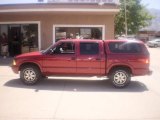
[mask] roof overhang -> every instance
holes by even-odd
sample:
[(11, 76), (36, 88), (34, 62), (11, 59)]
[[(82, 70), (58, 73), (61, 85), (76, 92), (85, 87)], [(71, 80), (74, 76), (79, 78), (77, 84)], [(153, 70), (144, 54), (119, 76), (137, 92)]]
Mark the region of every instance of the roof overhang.
[(118, 13), (119, 11), (119, 9), (77, 9), (65, 8), (61, 9), (63, 8), (58, 9), (60, 8), (57, 8), (53, 9), (55, 8), (51, 9), (46, 9), (40, 8), (42, 9), (14, 9), (0, 10), (0, 13), (14, 13), (21, 12), (19, 13), (26, 12), (74, 12), (72, 13), (77, 12), (85, 12), (83, 13), (88, 12), (92, 12), (96, 13), (100, 12), (107, 13)]
[(0, 6), (0, 13), (27, 13), (25, 12), (30, 13), (34, 13), (39, 12), (44, 13), (48, 12), (46, 13), (93, 13), (97, 14), (95, 13), (110, 14), (115, 14), (119, 12), (119, 7), (116, 5), (102, 5), (104, 6), (94, 5), (96, 4), (92, 5), (80, 4), (81, 5), (77, 4), (76, 5), (70, 4), (62, 4), (64, 5), (60, 4), (61, 5), (57, 4), (56, 5), (54, 4), (39, 4), (33, 5), (33, 4), (31, 5), (6, 5)]

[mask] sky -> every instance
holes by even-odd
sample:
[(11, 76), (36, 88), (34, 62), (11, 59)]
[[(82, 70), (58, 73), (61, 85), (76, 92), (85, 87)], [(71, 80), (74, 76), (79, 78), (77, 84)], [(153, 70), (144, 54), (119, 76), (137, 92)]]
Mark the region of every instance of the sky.
[(142, 0), (142, 2), (141, 3), (145, 5), (146, 5), (147, 9), (148, 8), (160, 9), (160, 0)]
[[(142, 4), (146, 5), (147, 9), (148, 8), (160, 9), (160, 0), (142, 0)], [(0, 4), (7, 4), (20, 3), (35, 3), (39, 0), (0, 0)], [(44, 0), (45, 2), (48, 0)]]

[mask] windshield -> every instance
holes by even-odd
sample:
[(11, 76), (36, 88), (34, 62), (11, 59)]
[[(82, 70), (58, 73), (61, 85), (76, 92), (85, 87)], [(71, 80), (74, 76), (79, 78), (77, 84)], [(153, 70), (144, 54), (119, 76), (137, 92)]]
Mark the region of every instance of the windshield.
[(46, 49), (42, 51), (43, 54), (47, 53), (47, 51), (51, 49), (52, 47), (53, 49), (53, 45), (50, 46)]

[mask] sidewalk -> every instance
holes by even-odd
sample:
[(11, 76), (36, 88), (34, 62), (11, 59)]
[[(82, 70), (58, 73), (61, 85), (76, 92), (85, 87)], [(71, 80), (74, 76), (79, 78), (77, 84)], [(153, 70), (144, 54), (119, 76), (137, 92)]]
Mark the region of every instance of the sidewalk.
[(0, 57), (0, 66), (10, 66), (12, 62), (13, 58), (14, 57), (10, 57), (4, 58), (1, 56)]

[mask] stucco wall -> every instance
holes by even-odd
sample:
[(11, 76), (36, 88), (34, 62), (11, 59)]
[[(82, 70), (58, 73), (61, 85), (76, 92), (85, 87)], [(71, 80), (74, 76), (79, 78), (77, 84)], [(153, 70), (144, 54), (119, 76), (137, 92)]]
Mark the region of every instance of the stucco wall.
[(0, 22), (6, 22), (23, 21), (40, 21), (41, 27), (41, 48), (44, 49), (50, 45), (53, 41), (53, 25), (59, 25), (63, 24), (68, 25), (66, 24), (73, 25), (105, 25), (105, 39), (113, 39), (114, 37), (114, 15), (110, 14), (106, 15), (102, 15), (86, 14), (85, 15), (81, 14), (72, 14), (74, 15), (68, 14), (55, 14), (49, 13), (45, 12), (47, 13), (17, 13), (19, 14), (13, 13), (6, 13), (8, 14), (1, 13), (0, 16)]

